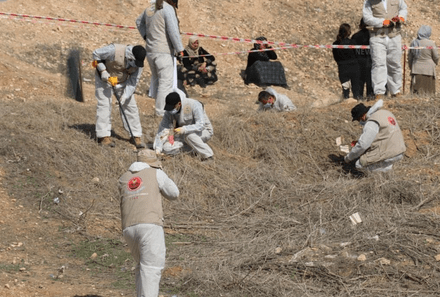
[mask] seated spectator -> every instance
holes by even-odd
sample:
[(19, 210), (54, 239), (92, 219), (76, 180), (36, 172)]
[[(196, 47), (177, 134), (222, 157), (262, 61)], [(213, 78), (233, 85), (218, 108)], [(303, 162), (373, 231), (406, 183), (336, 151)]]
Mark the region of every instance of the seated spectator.
[(439, 60), (439, 56), (435, 42), (429, 39), (431, 35), (431, 27), (423, 25), (418, 31), (416, 39), (411, 42), (410, 47), (433, 47), (430, 49), (410, 49), (408, 56), (408, 63), (411, 70), (411, 92), (416, 93), (435, 94), (435, 79), (436, 75), (435, 68)]
[[(370, 53), (370, 49), (363, 49), (359, 48), (355, 50), (355, 54), (359, 65), (360, 77), (359, 75), (360, 90), (360, 96), (365, 98), (364, 95), (364, 87), (366, 84), (366, 97), (367, 101), (374, 99), (374, 91), (372, 85), (371, 73), (372, 65), (372, 61)], [(356, 33), (351, 38), (355, 45), (364, 45), (369, 46), (370, 34), (364, 21), (362, 17), (359, 26), (360, 30)]]
[(269, 111), (269, 110), (281, 112), (286, 111), (293, 111), (297, 109), (296, 107), (292, 102), (286, 95), (277, 93), (275, 90), (269, 87), (265, 90), (260, 92), (258, 96), (259, 107), (258, 111)]
[[(254, 46), (251, 50), (254, 52), (250, 52), (248, 56), (247, 66), (245, 72), (245, 84), (253, 83), (259, 86), (277, 85), (282, 86), (288, 88), (285, 76), (284, 68), (280, 62), (271, 62), (270, 60), (277, 60), (277, 55), (274, 50), (264, 51), (257, 51), (259, 50), (270, 49), (271, 47), (265, 44), (254, 43)], [(255, 40), (263, 41), (267, 41), (266, 37), (259, 37)]]
[(188, 45), (183, 52), (183, 57), (193, 57), (191, 58), (182, 58), (183, 67), (180, 67), (179, 76), (183, 78), (184, 85), (189, 85), (193, 86), (198, 83), (204, 89), (206, 85), (210, 85), (218, 80), (216, 73), (216, 66), (215, 57), (211, 55), (203, 48), (199, 45), (199, 41), (197, 36), (193, 36), (189, 38)]
[[(337, 48), (333, 48), (333, 55), (334, 59), (337, 63), (338, 67), (339, 79), (341, 83), (343, 92), (343, 98), (348, 100), (350, 92), (350, 87), (351, 87), (354, 99), (361, 99), (360, 87), (359, 78), (360, 74), (358, 62), (356, 58), (355, 51), (354, 49)], [(337, 39), (332, 45), (354, 45), (354, 42), (349, 38), (351, 34), (351, 29), (349, 24), (344, 23), (340, 26), (338, 36), (337, 34)]]

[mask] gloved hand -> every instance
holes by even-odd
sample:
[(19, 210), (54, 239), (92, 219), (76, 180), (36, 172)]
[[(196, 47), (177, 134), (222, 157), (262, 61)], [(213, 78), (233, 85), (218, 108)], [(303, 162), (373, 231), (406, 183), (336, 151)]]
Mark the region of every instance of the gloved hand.
[(383, 27), (389, 27), (391, 24), (390, 20), (387, 20), (387, 19), (383, 21)]
[(124, 95), (121, 96), (119, 102), (120, 100), (120, 104), (121, 106), (125, 104), (126, 103), (128, 98)]
[(404, 21), (405, 21), (403, 17), (399, 16), (396, 16), (392, 18), (392, 21), (395, 23), (404, 23)]
[(180, 62), (182, 62), (183, 58), (183, 51), (179, 52), (176, 54), (177, 61), (178, 60)]
[(117, 85), (118, 83), (118, 78), (116, 77), (110, 77), (109, 76), (108, 81), (113, 87)]
[(107, 82), (110, 77), (110, 74), (105, 70), (101, 72), (101, 79), (103, 82)]
[(350, 159), (349, 161), (348, 156), (349, 155), (344, 156), (344, 162), (346, 163), (350, 163)]
[(174, 132), (178, 134), (184, 134), (184, 132), (185, 132), (183, 127), (179, 127), (179, 128), (174, 129)]

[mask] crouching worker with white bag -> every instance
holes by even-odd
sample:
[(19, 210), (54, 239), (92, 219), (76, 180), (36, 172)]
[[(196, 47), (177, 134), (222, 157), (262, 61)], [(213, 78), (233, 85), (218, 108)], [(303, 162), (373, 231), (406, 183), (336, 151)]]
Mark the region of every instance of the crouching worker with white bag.
[(188, 144), (195, 152), (196, 154), (200, 155), (202, 161), (213, 161), (213, 151), (207, 143), (213, 135), (213, 128), (202, 103), (193, 99), (187, 98), (182, 91), (178, 90), (167, 95), (166, 99), (165, 112), (164, 116), (160, 124), (153, 146), (157, 154), (162, 153), (174, 155), (179, 153), (184, 143)]
[(157, 297), (159, 293), (159, 285), (161, 277), (161, 272), (165, 264), (165, 255), (166, 251), (163, 227), (163, 221), (162, 196), (170, 200), (178, 199), (179, 191), (175, 184), (161, 169), (161, 162), (158, 160), (153, 150), (145, 149), (138, 152), (137, 161), (132, 164), (127, 171), (120, 177), (119, 182), (121, 216), (123, 235), (126, 242), (137, 265), (135, 270), (136, 284), (136, 296), (151, 297)]

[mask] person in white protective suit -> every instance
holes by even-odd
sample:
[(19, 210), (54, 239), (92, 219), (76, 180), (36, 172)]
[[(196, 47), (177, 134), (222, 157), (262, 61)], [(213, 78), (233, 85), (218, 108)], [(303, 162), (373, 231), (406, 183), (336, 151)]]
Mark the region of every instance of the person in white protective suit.
[[(95, 96), (97, 100), (96, 131), (96, 135), (99, 144), (114, 147), (115, 144), (111, 138), (111, 120), (112, 96), (114, 91), (120, 100), (120, 111), (122, 120), (124, 127), (128, 132), (132, 132), (131, 139), (137, 148), (145, 148), (145, 144), (142, 141), (142, 129), (140, 121), (138, 109), (134, 95), (135, 90), (141, 76), (143, 70), (146, 53), (145, 48), (139, 45), (135, 46), (130, 45), (110, 44), (110, 45), (97, 49), (93, 53), (93, 58), (96, 62), (95, 83)], [(113, 88), (109, 81), (110, 77), (117, 77), (117, 83)], [(121, 108), (125, 114), (124, 118)], [(128, 124), (125, 119), (126, 116)]]
[(163, 227), (163, 213), (161, 195), (171, 201), (177, 199), (179, 195), (179, 191), (176, 185), (161, 169), (161, 162), (158, 160), (153, 150), (145, 149), (138, 152), (137, 161), (132, 164), (127, 171), (120, 177), (119, 182), (121, 216), (123, 236), (137, 265), (135, 270), (136, 286), (136, 296), (141, 297), (157, 297), (159, 293), (159, 285), (161, 277), (161, 272), (165, 264), (165, 255), (166, 251)]
[(383, 98), (387, 88), (393, 97), (397, 97), (401, 95), (400, 90), (402, 86), (402, 73), (401, 58), (402, 54), (401, 43), (401, 28), (407, 18), (407, 6), (404, 0), (365, 0), (363, 8), (363, 18), (365, 23), (370, 31), (370, 52), (372, 60), (372, 72), (371, 72), (373, 88), (377, 99)]
[[(213, 128), (202, 103), (194, 99), (186, 98), (185, 94), (179, 90), (168, 94), (166, 98), (165, 113), (160, 124), (153, 146), (157, 154), (161, 153), (170, 154), (175, 154), (179, 152), (179, 148), (183, 146), (183, 142), (187, 143), (197, 154), (201, 156), (201, 161), (212, 161), (214, 153), (207, 143), (213, 135)], [(175, 135), (177, 138), (168, 137)], [(169, 134), (173, 131), (172, 135)]]
[(406, 150), (403, 136), (395, 116), (389, 111), (382, 109), (383, 104), (383, 100), (379, 100), (371, 107), (367, 107), (362, 103), (355, 106), (351, 111), (353, 121), (359, 121), (363, 128), (363, 132), (349, 154), (344, 157), (344, 161), (348, 163), (354, 160), (358, 159), (355, 165), (357, 169), (374, 172), (386, 172), (392, 170), (393, 163), (402, 159)]
[(177, 4), (177, 0), (150, 0), (150, 4), (140, 16), (136, 20), (136, 24), (140, 34), (146, 42), (147, 58), (152, 74), (149, 95), (155, 99), (155, 105), (156, 115), (163, 116), (164, 112), (165, 100), (166, 95), (172, 91), (173, 86), (177, 86), (177, 72), (175, 68), (176, 61), (174, 55), (182, 55), (184, 48), (181, 41), (178, 21), (176, 12)]
[(290, 99), (290, 98), (283, 94), (278, 93), (272, 88), (269, 87), (265, 90), (260, 92), (258, 96), (258, 102), (259, 106), (258, 111), (269, 111), (269, 110), (281, 112), (288, 111), (293, 111), (297, 109)]

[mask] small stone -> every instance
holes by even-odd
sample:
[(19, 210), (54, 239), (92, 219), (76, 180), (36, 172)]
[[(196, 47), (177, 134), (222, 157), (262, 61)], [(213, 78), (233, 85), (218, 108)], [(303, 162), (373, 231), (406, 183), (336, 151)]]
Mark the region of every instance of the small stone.
[(282, 252), (282, 248), (281, 247), (277, 247), (275, 250), (275, 254), (280, 254)]
[(25, 267), (21, 267), (20, 269), (19, 267), (19, 271), (25, 271), (27, 269)]
[(97, 256), (97, 253), (93, 253), (90, 257), (91, 260), (92, 258), (92, 260), (96, 258), (97, 258), (98, 254)]
[(92, 181), (94, 184), (98, 184), (100, 181), (101, 180), (97, 177), (96, 177), (92, 179)]
[(378, 260), (381, 265), (390, 265), (391, 263), (391, 261), (385, 258), (382, 258), (378, 259)]
[(360, 254), (362, 255), (359, 255), (357, 259), (359, 261), (363, 261), (361, 262), (366, 261), (366, 256), (364, 254)]
[(440, 254), (439, 254), (435, 256), (435, 260), (438, 261), (440, 261)]

